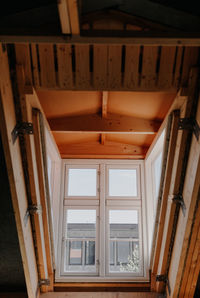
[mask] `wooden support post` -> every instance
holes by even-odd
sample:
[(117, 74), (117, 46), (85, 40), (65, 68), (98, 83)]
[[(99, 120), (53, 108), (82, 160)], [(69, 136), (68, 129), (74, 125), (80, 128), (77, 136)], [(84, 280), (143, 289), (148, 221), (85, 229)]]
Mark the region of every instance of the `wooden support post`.
[(21, 253), (28, 296), (31, 298), (35, 298), (39, 296), (38, 285), (38, 276), (34, 246), (30, 218), (25, 223), (25, 217), (28, 207), (28, 201), (24, 176), (19, 142), (18, 138), (13, 145), (11, 134), (16, 124), (15, 110), (15, 106), (12, 91), (8, 62), (7, 51), (0, 44), (0, 67), (1, 71), (0, 76), (0, 129), (5, 155), (11, 192), (13, 206), (15, 217), (20, 249)]

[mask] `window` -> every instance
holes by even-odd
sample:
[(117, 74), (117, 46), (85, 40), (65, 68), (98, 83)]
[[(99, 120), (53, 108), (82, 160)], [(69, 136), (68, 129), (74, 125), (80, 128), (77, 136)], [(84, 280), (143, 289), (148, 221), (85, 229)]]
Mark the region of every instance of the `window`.
[(143, 178), (141, 178), (143, 173), (143, 163), (138, 161), (133, 162), (127, 161), (109, 161), (101, 160), (97, 161), (89, 160), (66, 160), (64, 168), (64, 183), (63, 187), (64, 199), (63, 204), (65, 205), (61, 209), (62, 216), (61, 221), (61, 246), (59, 250), (60, 267), (58, 268), (57, 279), (62, 280), (69, 280), (75, 276), (77, 281), (80, 280), (116, 280), (120, 279), (129, 280), (147, 278), (146, 268), (147, 258), (146, 254), (147, 248), (147, 241), (144, 241), (145, 229), (145, 217), (143, 205), (144, 205)]

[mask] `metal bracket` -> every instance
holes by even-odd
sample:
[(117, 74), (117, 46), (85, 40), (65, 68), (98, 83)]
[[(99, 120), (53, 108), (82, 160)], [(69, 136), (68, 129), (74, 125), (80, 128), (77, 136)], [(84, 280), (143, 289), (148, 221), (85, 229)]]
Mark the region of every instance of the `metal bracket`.
[(180, 194), (176, 195), (173, 195), (172, 201), (177, 204), (180, 204), (180, 206), (182, 210), (184, 217), (185, 217), (186, 212), (186, 208), (183, 198), (184, 197)]
[(179, 123), (179, 129), (182, 130), (186, 129), (191, 130), (194, 134), (198, 142), (199, 139), (200, 133), (200, 127), (196, 120), (197, 119), (191, 118), (180, 118)]
[(31, 205), (29, 206), (28, 207), (26, 213), (24, 217), (24, 223), (25, 227), (28, 221), (29, 216), (32, 215), (37, 214), (41, 214), (42, 212), (42, 206), (38, 205)]
[(14, 128), (11, 133), (13, 144), (14, 144), (16, 140), (19, 135), (28, 134), (33, 134), (33, 124), (29, 122), (20, 122), (22, 123), (17, 123), (15, 127)]
[(38, 283), (40, 287), (43, 286), (49, 286), (50, 284), (50, 280), (48, 279), (40, 279)]
[(163, 282), (167, 285), (169, 296), (171, 295), (171, 290), (168, 278), (166, 275), (157, 275), (156, 277), (156, 281), (161, 282)]

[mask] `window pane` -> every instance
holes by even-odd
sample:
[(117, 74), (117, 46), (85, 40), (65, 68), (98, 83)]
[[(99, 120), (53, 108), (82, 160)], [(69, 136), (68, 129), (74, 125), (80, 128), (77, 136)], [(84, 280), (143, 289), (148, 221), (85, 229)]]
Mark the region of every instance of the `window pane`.
[(139, 244), (138, 215), (138, 210), (110, 210), (109, 213), (110, 238), (110, 259), (109, 263), (110, 267), (110, 272), (139, 272), (140, 268), (139, 248)]
[(135, 169), (109, 169), (109, 196), (124, 196), (128, 197), (137, 196), (137, 174)]
[(97, 186), (96, 184), (97, 176), (96, 169), (69, 169), (68, 174), (68, 196), (96, 196), (96, 190)]
[(68, 209), (66, 216), (67, 220), (66, 225), (66, 247), (65, 270), (67, 272), (96, 272), (95, 256), (96, 226), (96, 210), (85, 210)]

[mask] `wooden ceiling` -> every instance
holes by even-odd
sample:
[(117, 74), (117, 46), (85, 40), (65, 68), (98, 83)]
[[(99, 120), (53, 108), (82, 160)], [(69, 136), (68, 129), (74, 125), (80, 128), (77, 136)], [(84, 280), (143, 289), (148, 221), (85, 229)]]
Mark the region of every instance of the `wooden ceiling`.
[(122, 158), (143, 159), (175, 97), (176, 93), (157, 92), (144, 92), (88, 91), (38, 91), (37, 92), (41, 104), (48, 121), (58, 147), (63, 158)]

